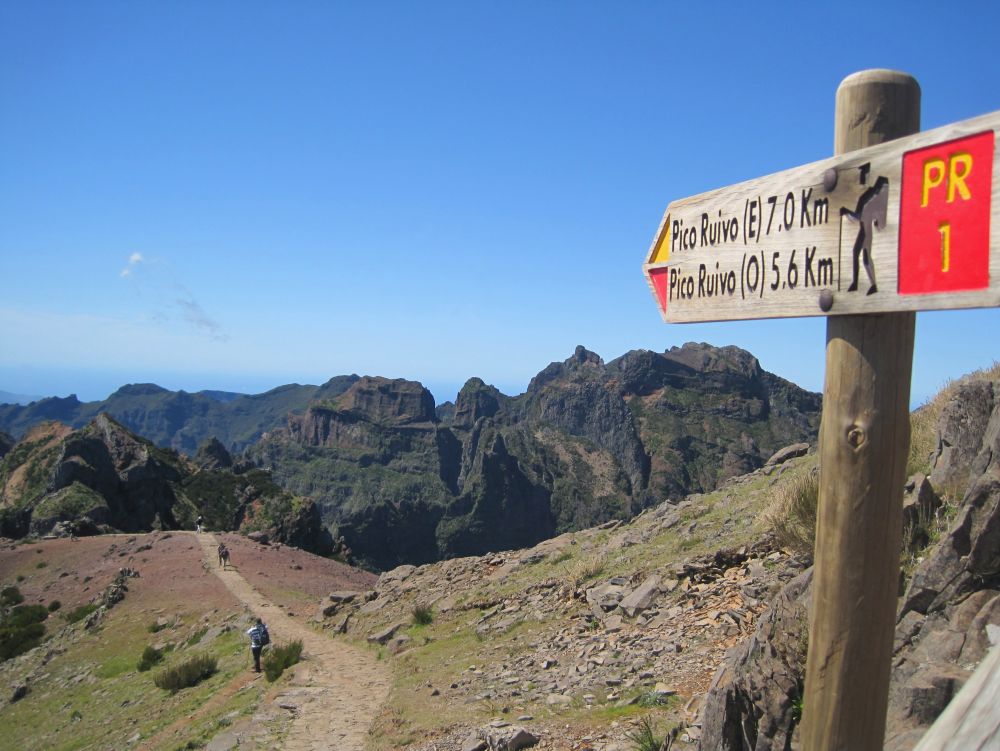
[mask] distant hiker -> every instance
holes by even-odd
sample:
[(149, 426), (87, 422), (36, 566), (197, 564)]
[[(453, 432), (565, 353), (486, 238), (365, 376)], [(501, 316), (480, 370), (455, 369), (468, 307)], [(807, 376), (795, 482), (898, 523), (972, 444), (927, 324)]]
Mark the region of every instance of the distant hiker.
[(224, 543), (220, 543), (218, 547), (219, 563), (221, 567), (226, 568), (229, 561), (230, 554), (227, 548)]
[(204, 521), (203, 516), (199, 515), (196, 520), (196, 530), (199, 534), (203, 531), (203, 525)]
[(261, 650), (270, 642), (267, 628), (262, 619), (258, 617), (255, 625), (248, 630), (247, 634), (250, 638), (251, 651), (253, 656), (255, 672), (261, 672), (260, 661)]

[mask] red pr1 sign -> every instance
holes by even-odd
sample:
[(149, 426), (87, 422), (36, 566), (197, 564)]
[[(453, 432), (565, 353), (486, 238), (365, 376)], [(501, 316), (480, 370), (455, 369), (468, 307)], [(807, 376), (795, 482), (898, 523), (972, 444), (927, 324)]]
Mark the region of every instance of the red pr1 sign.
[(899, 248), (899, 294), (904, 295), (985, 289), (989, 284), (990, 216), (994, 154), (994, 131), (990, 131), (908, 152), (903, 156)]

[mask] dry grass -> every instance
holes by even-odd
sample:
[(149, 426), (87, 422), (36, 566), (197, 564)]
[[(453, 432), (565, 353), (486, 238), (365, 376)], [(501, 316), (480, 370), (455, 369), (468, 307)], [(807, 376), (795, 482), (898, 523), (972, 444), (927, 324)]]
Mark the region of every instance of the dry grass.
[(808, 471), (795, 477), (778, 488), (772, 501), (763, 514), (763, 525), (773, 533), (778, 546), (811, 559), (814, 551), (818, 504), (819, 478), (817, 473)]

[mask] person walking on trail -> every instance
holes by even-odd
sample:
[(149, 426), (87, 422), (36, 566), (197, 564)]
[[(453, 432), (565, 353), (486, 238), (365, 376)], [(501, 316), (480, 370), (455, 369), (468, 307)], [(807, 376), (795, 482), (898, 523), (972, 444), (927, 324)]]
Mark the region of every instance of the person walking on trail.
[(225, 569), (229, 561), (230, 554), (227, 548), (224, 543), (220, 543), (218, 547), (218, 552), (220, 568), (221, 567)]
[(258, 617), (255, 624), (246, 632), (250, 639), (251, 652), (253, 657), (255, 673), (261, 672), (260, 662), (260, 658), (263, 647), (269, 644), (270, 640), (266, 625), (263, 623), (262, 619)]
[(199, 515), (196, 520), (196, 531), (200, 534), (203, 530), (203, 526), (204, 520), (202, 515)]

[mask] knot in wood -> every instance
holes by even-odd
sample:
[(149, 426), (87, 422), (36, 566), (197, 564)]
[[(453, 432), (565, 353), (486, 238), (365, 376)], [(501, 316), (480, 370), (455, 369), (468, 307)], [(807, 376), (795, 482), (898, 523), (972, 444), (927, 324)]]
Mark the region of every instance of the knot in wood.
[(853, 424), (848, 430), (847, 435), (847, 441), (855, 449), (859, 448), (866, 442), (866, 434), (863, 428)]

